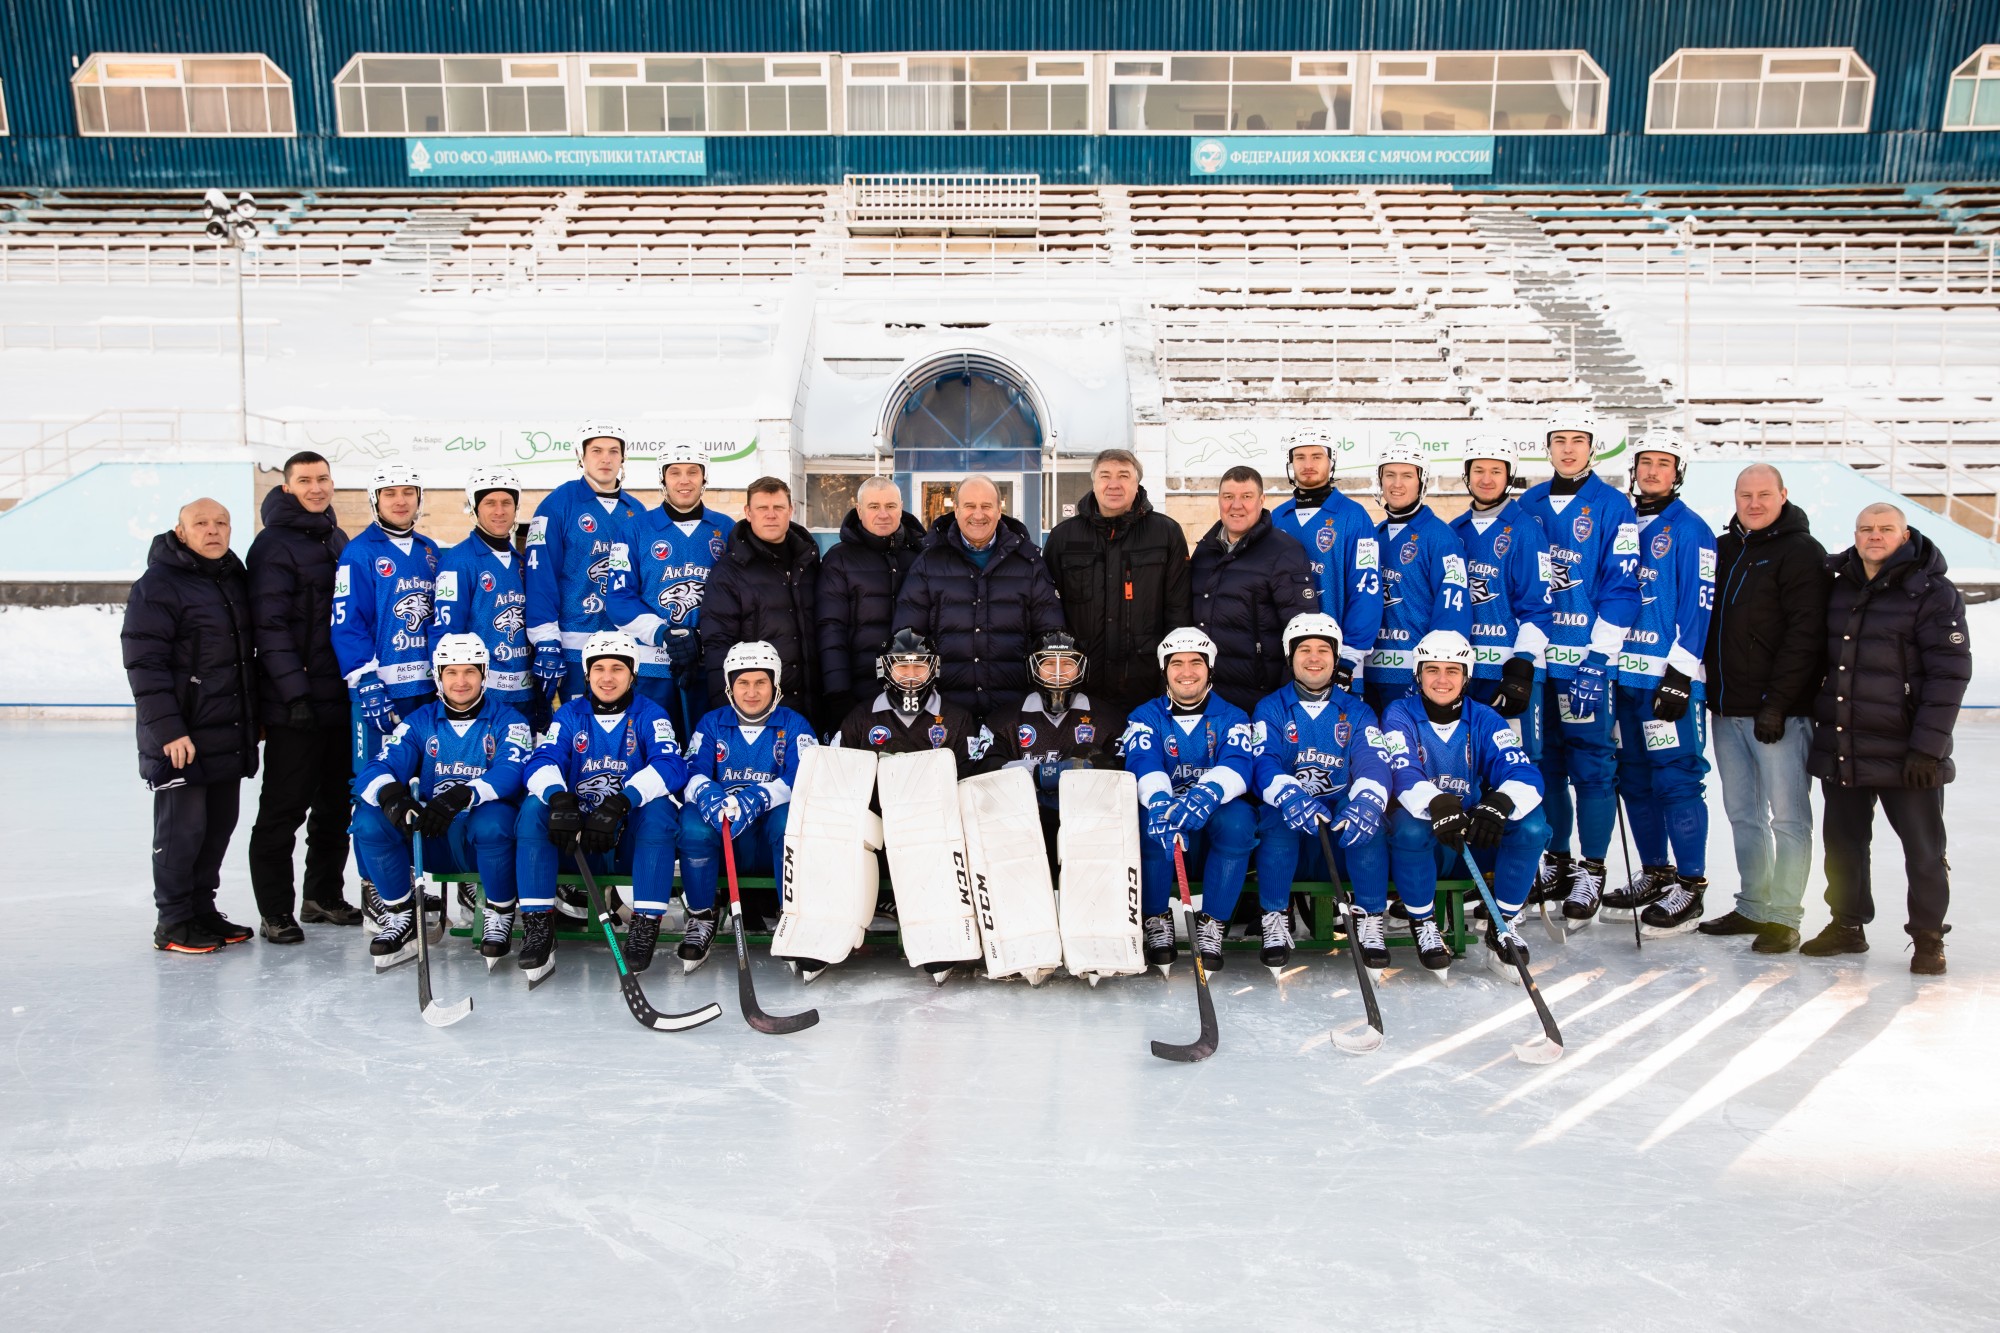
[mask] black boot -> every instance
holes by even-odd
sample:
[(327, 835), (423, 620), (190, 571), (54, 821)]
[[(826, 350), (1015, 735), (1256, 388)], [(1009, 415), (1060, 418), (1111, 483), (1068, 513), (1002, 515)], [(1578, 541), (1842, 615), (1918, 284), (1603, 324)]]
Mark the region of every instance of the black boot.
[(640, 913), (635, 915), (629, 927), (623, 951), (628, 968), (633, 974), (643, 973), (649, 968), (652, 961), (660, 929), (660, 916), (655, 913)]
[(1944, 952), (1942, 930), (1914, 930), (1909, 931), (1914, 944), (1914, 952), (1909, 969), (1914, 975), (1939, 976), (1946, 974), (1946, 962)]
[(521, 913), (523, 941), (517, 966), (529, 975), (530, 983), (538, 981), (553, 967), (553, 950), (555, 946), (555, 926), (554, 913), (549, 909), (537, 911), (525, 911)]
[(1693, 929), (1699, 924), (1707, 882), (1704, 876), (1684, 876), (1677, 876), (1671, 889), (1658, 901), (1644, 908), (1640, 913), (1641, 927), (1655, 934), (1671, 934)]
[(1862, 927), (1858, 925), (1844, 925), (1837, 921), (1830, 922), (1817, 936), (1800, 946), (1799, 953), (1811, 957), (1826, 957), (1867, 952), (1869, 947)]

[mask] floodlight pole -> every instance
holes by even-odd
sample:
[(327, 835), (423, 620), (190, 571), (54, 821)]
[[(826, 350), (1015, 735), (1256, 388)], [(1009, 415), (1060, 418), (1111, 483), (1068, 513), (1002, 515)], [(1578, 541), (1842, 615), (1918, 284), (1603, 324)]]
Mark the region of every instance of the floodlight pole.
[(1673, 234), (1683, 253), (1683, 317), (1681, 334), (1682, 370), (1681, 388), (1683, 400), (1683, 431), (1686, 438), (1692, 442), (1693, 434), (1691, 395), (1691, 263), (1695, 234), (1695, 222), (1692, 214), (1685, 214), (1673, 229)]

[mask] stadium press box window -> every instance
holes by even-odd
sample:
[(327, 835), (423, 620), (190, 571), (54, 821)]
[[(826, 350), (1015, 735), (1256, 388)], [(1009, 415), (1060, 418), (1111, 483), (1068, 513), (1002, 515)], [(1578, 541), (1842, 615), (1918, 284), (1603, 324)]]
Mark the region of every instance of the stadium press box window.
[(215, 137), (220, 136), (291, 136), (295, 134), (291, 81), (269, 58), (259, 54), (213, 55), (111, 54), (95, 53), (81, 64), (71, 79), (80, 134), (87, 136)]
[(1092, 58), (1087, 54), (928, 53), (843, 56), (846, 132), (860, 134), (1004, 134), (1091, 133)]
[(1982, 47), (1955, 70), (1951, 79), (1943, 127), (1946, 131), (2000, 129), (2000, 44)]
[(1852, 49), (1842, 48), (1747, 50), (1682, 49), (1656, 71), (1650, 80), (1646, 126), (1648, 134), (1727, 133), (1759, 134), (1867, 132), (1870, 120), (1875, 76)]
[(1358, 55), (1351, 53), (1278, 53), (1251, 55), (1179, 53), (1119, 53), (1108, 56), (1109, 131), (1134, 134), (1281, 133), (1351, 133)]
[(823, 134), (829, 132), (829, 55), (664, 55), (627, 54), (580, 57), (586, 134)]
[(344, 136), (469, 135), (561, 135), (569, 133), (569, 57), (557, 54), (478, 56), (400, 55), (363, 55), (352, 58), (335, 79), (339, 133)]
[(1594, 134), (1604, 133), (1607, 77), (1586, 52), (1578, 51), (1517, 51), (1509, 52), (1372, 53), (1369, 62), (1369, 132), (1376, 134)]

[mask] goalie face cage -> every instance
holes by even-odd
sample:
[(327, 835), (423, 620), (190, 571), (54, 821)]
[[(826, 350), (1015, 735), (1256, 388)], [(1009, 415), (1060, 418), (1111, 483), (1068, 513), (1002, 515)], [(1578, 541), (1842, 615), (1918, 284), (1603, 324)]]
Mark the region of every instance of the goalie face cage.
[(1031, 676), (1045, 701), (1048, 713), (1057, 714), (1066, 710), (1071, 697), (1081, 685), (1087, 666), (1087, 658), (1081, 652), (1066, 648), (1050, 648), (1031, 652), (1028, 661)]
[[(921, 711), (926, 697), (937, 680), (940, 662), (936, 653), (894, 652), (883, 654), (877, 661), (877, 672), (887, 693), (899, 712), (914, 713)], [(923, 672), (921, 681), (912, 683), (899, 678), (898, 668), (916, 668)], [(911, 675), (908, 670), (900, 675)]]

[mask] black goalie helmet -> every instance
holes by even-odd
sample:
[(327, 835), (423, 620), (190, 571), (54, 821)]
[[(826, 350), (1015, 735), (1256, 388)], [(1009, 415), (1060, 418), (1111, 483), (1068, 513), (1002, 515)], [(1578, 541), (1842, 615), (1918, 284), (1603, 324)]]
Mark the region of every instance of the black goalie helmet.
[[(939, 670), (939, 658), (924, 638), (913, 630), (905, 628), (894, 633), (886, 651), (877, 658), (877, 674), (892, 705), (898, 712), (910, 714), (922, 711), (925, 700), (936, 682)], [(913, 667), (922, 668), (921, 681), (917, 680)]]
[(1087, 659), (1073, 635), (1065, 631), (1053, 631), (1041, 635), (1029, 655), (1027, 663), (1032, 681), (1043, 699), (1045, 712), (1053, 717), (1067, 710), (1071, 698), (1080, 687), (1087, 667)]

